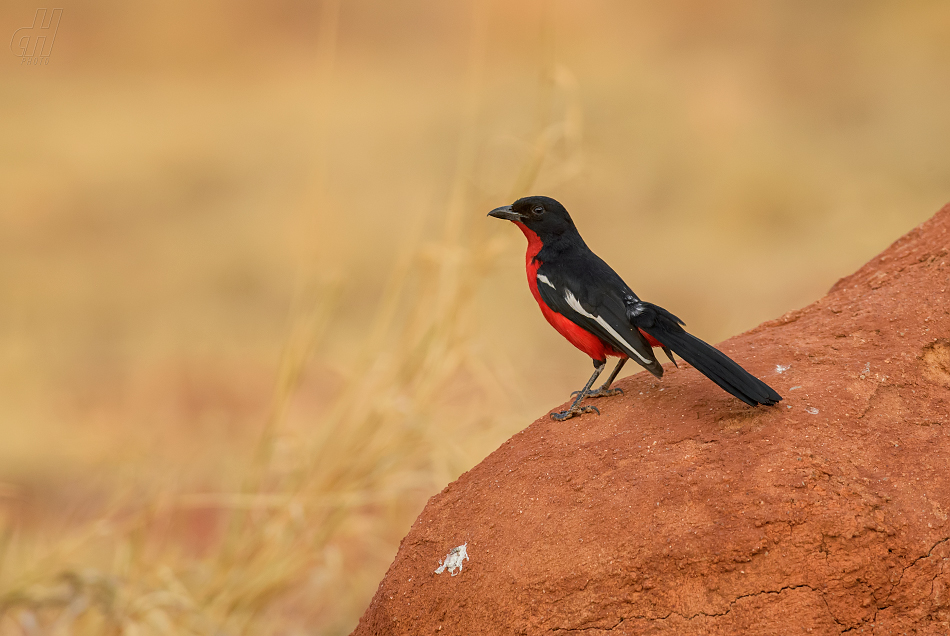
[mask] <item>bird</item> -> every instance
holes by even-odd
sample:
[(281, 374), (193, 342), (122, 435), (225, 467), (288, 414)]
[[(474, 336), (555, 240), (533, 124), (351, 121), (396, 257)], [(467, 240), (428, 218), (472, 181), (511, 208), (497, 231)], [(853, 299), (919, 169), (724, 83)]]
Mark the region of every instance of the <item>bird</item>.
[[(550, 413), (553, 419), (561, 421), (586, 413), (601, 413), (595, 406), (581, 404), (585, 398), (598, 398), (622, 394), (622, 389), (610, 387), (627, 360), (632, 359), (659, 379), (665, 371), (652, 350), (660, 348), (678, 368), (674, 353), (726, 391), (750, 406), (774, 405), (783, 399), (778, 393), (719, 350), (686, 331), (682, 320), (660, 306), (641, 300), (614, 270), (588, 247), (564, 206), (551, 197), (530, 196), (519, 199), (512, 204), (492, 209), (488, 216), (513, 222), (527, 237), (526, 270), (529, 288), (547, 322), (574, 346), (592, 358), (594, 373), (566, 410)], [(607, 356), (620, 358), (618, 363), (602, 386), (593, 391), (592, 387), (605, 368)]]

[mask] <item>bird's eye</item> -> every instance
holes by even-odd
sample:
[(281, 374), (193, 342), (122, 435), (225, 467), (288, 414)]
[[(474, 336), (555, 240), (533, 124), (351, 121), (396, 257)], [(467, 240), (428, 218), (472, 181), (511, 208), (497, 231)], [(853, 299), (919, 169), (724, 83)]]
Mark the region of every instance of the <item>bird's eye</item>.
[(543, 214), (544, 210), (543, 206), (538, 206), (533, 209), (534, 214), (539, 215)]

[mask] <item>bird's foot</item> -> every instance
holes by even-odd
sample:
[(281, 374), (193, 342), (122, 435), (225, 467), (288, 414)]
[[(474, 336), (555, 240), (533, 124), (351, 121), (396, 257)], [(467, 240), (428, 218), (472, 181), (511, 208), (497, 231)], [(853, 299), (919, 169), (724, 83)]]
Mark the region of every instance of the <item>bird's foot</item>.
[(600, 411), (596, 407), (587, 405), (583, 406), (574, 405), (576, 406), (561, 412), (553, 412), (550, 414), (551, 418), (557, 421), (563, 421), (583, 413), (594, 412), (600, 415)]
[[(601, 388), (587, 393), (586, 398), (596, 398), (607, 397), (617, 395), (623, 395), (624, 391), (620, 388), (608, 389)], [(574, 391), (571, 395), (572, 397), (578, 395), (581, 391)]]

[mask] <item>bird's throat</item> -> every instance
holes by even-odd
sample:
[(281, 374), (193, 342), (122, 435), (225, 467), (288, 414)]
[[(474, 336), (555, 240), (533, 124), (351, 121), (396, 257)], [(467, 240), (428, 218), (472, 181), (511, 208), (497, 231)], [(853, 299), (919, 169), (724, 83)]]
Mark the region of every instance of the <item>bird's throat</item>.
[[(527, 227), (524, 223), (517, 221), (512, 222), (519, 227), (524, 234), (528, 242), (526, 254), (526, 266), (531, 270), (532, 262), (541, 250), (543, 246), (542, 242), (537, 233)], [(534, 266), (535, 273), (538, 266)]]

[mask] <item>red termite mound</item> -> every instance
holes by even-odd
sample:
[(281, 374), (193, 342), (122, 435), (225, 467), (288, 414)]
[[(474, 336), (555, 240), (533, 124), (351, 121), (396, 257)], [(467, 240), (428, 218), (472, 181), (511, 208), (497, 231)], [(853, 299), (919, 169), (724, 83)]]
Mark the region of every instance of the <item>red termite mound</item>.
[[(950, 625), (950, 258), (950, 204), (812, 304), (722, 343), (721, 348), (786, 397), (777, 407), (747, 407), (689, 368), (667, 368), (662, 382), (642, 373), (619, 383), (626, 395), (597, 401), (602, 413), (555, 423), (546, 414), (430, 500), (411, 529), (354, 634), (542, 634), (573, 630), (587, 634), (838, 634), (844, 632), (946, 634)], [(464, 544), (468, 558), (460, 570), (434, 572), (451, 551)]]

